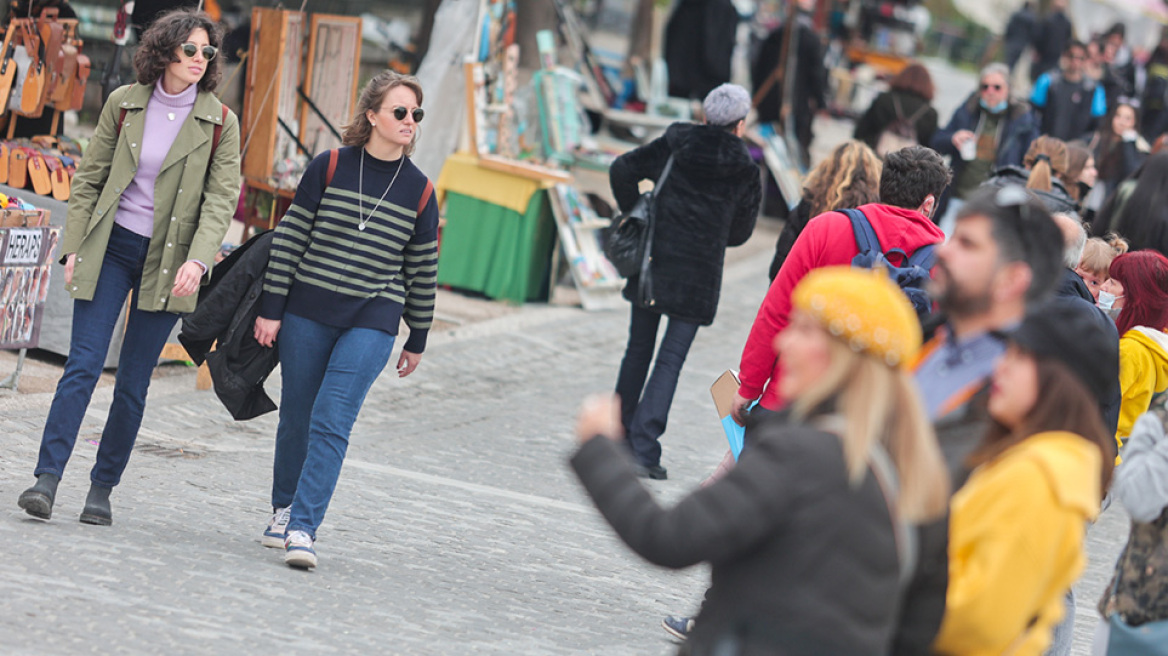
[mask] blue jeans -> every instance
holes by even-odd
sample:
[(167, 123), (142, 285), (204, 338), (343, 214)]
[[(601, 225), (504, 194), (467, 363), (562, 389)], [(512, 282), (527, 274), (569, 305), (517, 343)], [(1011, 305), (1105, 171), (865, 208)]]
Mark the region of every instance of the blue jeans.
[(117, 485), (127, 464), (139, 430), (152, 373), (167, 339), (179, 317), (176, 313), (137, 310), (142, 271), (150, 240), (114, 224), (111, 233), (93, 298), (89, 301), (75, 300), (69, 354), (47, 418), (35, 474), (49, 473), (61, 477), (73, 449), (82, 421), (103, 367), (115, 326), (128, 294), (132, 291), (131, 307), (120, 353), (112, 402), (90, 478), (97, 485), (112, 487)]
[(314, 537), (323, 519), (338, 480), (352, 428), (368, 391), (389, 360), (395, 337), (383, 331), (365, 328), (340, 328), (326, 325), (288, 313), (283, 319), (278, 337), (282, 375), (282, 391), (274, 463), (272, 502), (274, 508), (292, 507), (288, 529), (305, 531)]
[(615, 391), (621, 400), (621, 417), (628, 443), (638, 463), (644, 467), (659, 466), (661, 455), (660, 437), (665, 431), (668, 417), (680, 372), (698, 328), (698, 324), (669, 318), (664, 337), (657, 352), (652, 374), (645, 384), (650, 365), (653, 361), (658, 329), (662, 315), (633, 305), (628, 340)]

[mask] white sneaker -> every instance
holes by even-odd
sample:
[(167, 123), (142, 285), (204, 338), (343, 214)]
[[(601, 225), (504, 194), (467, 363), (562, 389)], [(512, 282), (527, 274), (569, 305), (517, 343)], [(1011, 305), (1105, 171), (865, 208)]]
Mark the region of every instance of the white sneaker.
[(285, 541), (285, 563), (291, 567), (307, 569), (317, 566), (317, 558), (313, 548), (314, 540), (309, 534), (303, 531), (295, 530), (289, 532)]
[(285, 548), (286, 531), (290, 516), (290, 507), (276, 509), (262, 537), (261, 542), (264, 547), (277, 548)]

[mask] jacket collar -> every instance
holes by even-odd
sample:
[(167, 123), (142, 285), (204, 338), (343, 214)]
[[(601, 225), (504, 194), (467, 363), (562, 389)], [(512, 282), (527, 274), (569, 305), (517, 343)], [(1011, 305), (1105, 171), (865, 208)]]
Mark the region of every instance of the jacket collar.
[[(222, 104), (212, 93), (200, 91), (197, 95), (190, 115), (196, 119), (210, 122), (216, 125), (221, 125), (223, 120), (222, 111)], [(154, 86), (135, 83), (130, 86), (122, 100), (121, 107), (128, 110), (145, 109), (154, 91)]]
[[(1029, 105), (1025, 103), (1020, 103), (1013, 100), (1008, 100), (1008, 106), (1003, 115), (1006, 119), (1012, 121), (1023, 115), (1029, 111)], [(976, 116), (983, 111), (979, 102), (980, 98), (976, 91), (966, 100), (966, 108), (972, 115)]]

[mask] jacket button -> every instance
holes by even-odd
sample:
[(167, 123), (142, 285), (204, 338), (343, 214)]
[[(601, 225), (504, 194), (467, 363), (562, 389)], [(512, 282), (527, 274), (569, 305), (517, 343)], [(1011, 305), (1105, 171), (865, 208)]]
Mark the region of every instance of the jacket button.
[(167, 274), (168, 273), (168, 269), (163, 268), (162, 271), (163, 274)]
[(168, 248), (173, 247), (173, 243), (169, 242), (168, 241), (167, 246)]
[(178, 189), (178, 193), (182, 193), (184, 191), (181, 189), (182, 188)]
[(136, 148), (137, 143), (132, 143), (131, 146), (131, 148)]
[(81, 256), (76, 257), (76, 261), (77, 263), (81, 263), (83, 260)]
[(170, 220), (173, 222), (174, 221), (176, 221), (176, 217), (172, 216)]
[(116, 187), (115, 190), (116, 193), (120, 193), (122, 192), (122, 188), (120, 187)]
[(98, 210), (97, 214), (98, 216), (102, 216), (104, 214), (104, 210)]
[(74, 284), (71, 288), (72, 291), (76, 291), (77, 290), (77, 286), (75, 285)]

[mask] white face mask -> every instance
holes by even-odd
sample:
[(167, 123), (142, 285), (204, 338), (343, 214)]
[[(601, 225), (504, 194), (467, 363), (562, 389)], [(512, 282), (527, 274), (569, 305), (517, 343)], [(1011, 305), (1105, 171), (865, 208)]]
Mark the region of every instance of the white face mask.
[(1122, 296), (1116, 296), (1104, 290), (1100, 290), (1097, 302), (1097, 306), (1102, 309), (1109, 311), (1113, 309), (1115, 301), (1124, 297)]

